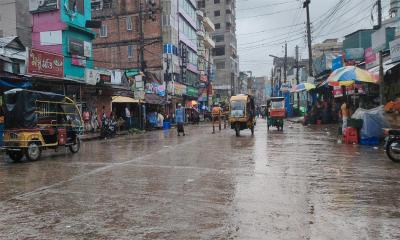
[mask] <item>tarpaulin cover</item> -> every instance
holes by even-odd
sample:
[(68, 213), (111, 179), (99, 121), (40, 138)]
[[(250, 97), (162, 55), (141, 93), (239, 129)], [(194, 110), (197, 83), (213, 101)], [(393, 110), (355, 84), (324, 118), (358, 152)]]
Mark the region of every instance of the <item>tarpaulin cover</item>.
[(14, 89), (8, 91), (4, 93), (4, 105), (3, 107), (5, 115), (4, 123), (6, 129), (15, 128), (34, 128), (37, 122), (36, 105), (36, 100), (45, 101), (52, 101), (59, 102), (63, 101), (65, 97), (59, 94), (43, 92), (18, 89)]
[(24, 81), (18, 82), (14, 82), (8, 81), (4, 79), (0, 79), (0, 87), (13, 88), (30, 88), (32, 86), (31, 82)]
[(352, 118), (358, 119), (362, 119), (363, 121), (363, 126), (360, 131), (360, 134), (361, 138), (370, 138), (375, 137), (382, 138), (384, 133), (383, 128), (387, 128), (389, 125), (385, 119), (384, 114), (384, 110), (383, 106), (381, 106), (376, 108), (368, 110), (362, 109), (361, 108), (357, 109), (355, 113), (353, 114)]

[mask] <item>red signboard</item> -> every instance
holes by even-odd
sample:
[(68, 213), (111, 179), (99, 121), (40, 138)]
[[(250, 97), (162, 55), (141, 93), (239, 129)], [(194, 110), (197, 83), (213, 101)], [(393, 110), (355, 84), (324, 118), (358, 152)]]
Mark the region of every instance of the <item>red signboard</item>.
[(64, 75), (64, 59), (62, 55), (54, 54), (55, 53), (46, 52), (34, 49), (30, 49), (29, 52), (27, 71), (28, 74), (35, 75), (40, 75), (56, 77), (62, 78)]

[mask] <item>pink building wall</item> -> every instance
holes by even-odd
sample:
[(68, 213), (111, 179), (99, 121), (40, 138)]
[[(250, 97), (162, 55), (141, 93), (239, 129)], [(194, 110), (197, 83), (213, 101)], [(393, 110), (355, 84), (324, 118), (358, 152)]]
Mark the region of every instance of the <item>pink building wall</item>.
[(40, 45), (40, 32), (53, 31), (62, 30), (66, 28), (66, 26), (61, 20), (61, 14), (60, 10), (56, 10), (58, 11), (54, 11), (32, 14), (32, 48), (55, 53), (62, 54), (62, 44), (56, 45)]

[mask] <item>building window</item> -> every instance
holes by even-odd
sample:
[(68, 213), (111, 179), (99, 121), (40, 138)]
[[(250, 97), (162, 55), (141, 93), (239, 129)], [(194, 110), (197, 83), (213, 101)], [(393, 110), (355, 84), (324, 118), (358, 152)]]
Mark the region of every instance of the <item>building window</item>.
[(126, 19), (126, 29), (129, 31), (133, 30), (132, 29), (132, 20), (131, 16), (127, 16)]
[(215, 25), (215, 29), (220, 29), (221, 27), (220, 23), (216, 23)]
[(102, 25), (100, 29), (100, 37), (107, 37), (107, 25)]
[(201, 1), (197, 1), (198, 7), (199, 8), (205, 8), (205, 0), (199, 0)]
[(128, 57), (129, 59), (133, 58), (134, 52), (134, 46), (132, 45), (128, 45)]
[(217, 17), (221, 15), (220, 10), (216, 10), (218, 11), (214, 11), (214, 16)]
[(73, 11), (82, 15), (84, 15), (84, 0), (69, 0), (68, 5), (69, 10), (72, 11)]
[(213, 56), (224, 56), (225, 54), (225, 46), (220, 46), (222, 47), (217, 47), (213, 49)]
[(216, 63), (216, 68), (219, 69), (225, 69), (225, 62), (218, 62), (220, 63)]
[(220, 2), (220, 0), (214, 0), (214, 4), (219, 4)]
[(103, 0), (103, 9), (110, 8), (112, 7), (112, 0)]
[(224, 42), (224, 35), (215, 35), (213, 38), (215, 42)]

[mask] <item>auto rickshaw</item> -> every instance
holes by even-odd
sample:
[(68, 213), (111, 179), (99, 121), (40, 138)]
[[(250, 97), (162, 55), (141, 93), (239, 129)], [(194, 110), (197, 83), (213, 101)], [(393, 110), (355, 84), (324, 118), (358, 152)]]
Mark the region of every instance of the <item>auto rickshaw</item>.
[(230, 100), (230, 108), (229, 121), (231, 128), (235, 130), (236, 136), (240, 136), (240, 131), (246, 129), (250, 129), (253, 136), (254, 134), (254, 130), (256, 123), (255, 113), (256, 111), (254, 98), (249, 95), (245, 95), (241, 94), (241, 95), (232, 96)]
[(283, 97), (273, 97), (268, 100), (269, 104), (268, 110), (267, 123), (268, 131), (271, 126), (276, 127), (277, 127), (278, 131), (283, 130), (284, 121), (283, 121), (286, 116), (285, 103), (285, 98)]
[(73, 100), (63, 95), (53, 93), (27, 90), (17, 89), (13, 89), (4, 93), (3, 107), (5, 116), (4, 123), (4, 143), (3, 148), (13, 161), (19, 161), (25, 155), (28, 160), (34, 161), (40, 158), (42, 150), (49, 149), (56, 149), (60, 146), (68, 147), (72, 153), (77, 153), (80, 149), (80, 136), (83, 131), (83, 121), (79, 110)]

